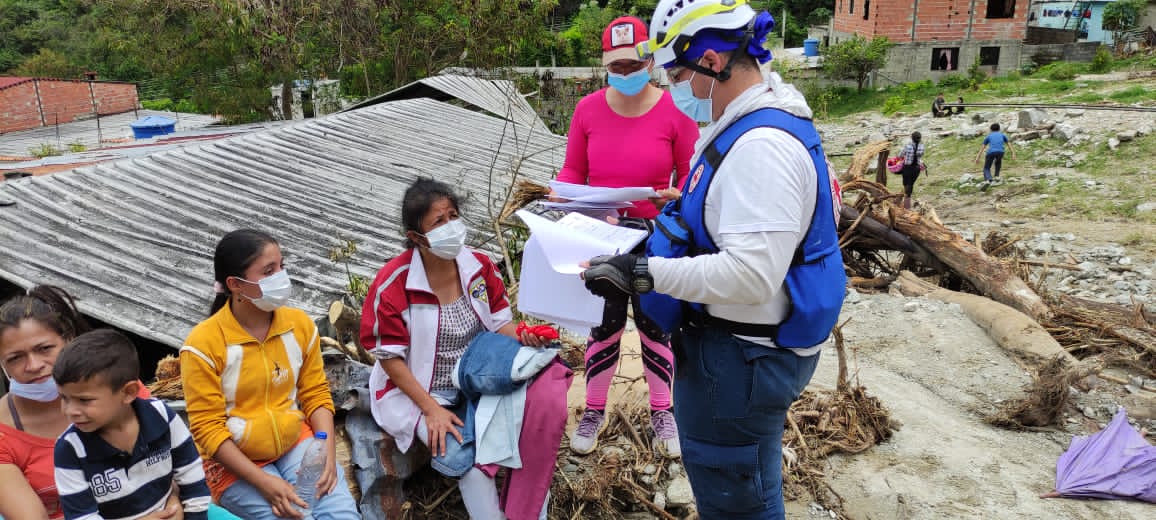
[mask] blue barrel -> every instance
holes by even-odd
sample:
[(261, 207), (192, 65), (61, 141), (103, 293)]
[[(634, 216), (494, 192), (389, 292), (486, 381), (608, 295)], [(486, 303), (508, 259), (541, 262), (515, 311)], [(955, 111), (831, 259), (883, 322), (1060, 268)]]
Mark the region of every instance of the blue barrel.
[(173, 133), (175, 130), (175, 121), (166, 117), (158, 116), (148, 116), (135, 121), (130, 125), (133, 131), (134, 138), (139, 139), (143, 139)]
[(803, 43), (804, 56), (811, 57), (819, 56), (819, 39), (805, 39)]

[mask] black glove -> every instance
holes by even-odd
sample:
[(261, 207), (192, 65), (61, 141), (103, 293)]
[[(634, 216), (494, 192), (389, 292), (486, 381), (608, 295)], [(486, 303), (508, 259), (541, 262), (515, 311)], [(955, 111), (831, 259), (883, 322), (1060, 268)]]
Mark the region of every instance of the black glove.
[(620, 298), (636, 294), (632, 281), (634, 276), (634, 269), (638, 256), (634, 254), (624, 254), (620, 255), (606, 255), (595, 257), (589, 261), (591, 267), (582, 273), (586, 288), (595, 295), (608, 299)]

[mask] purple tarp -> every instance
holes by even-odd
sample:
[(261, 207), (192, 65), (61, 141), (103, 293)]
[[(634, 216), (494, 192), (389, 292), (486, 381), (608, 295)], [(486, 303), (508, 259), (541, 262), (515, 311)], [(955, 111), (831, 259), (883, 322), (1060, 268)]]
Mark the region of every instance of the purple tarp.
[(1156, 503), (1156, 446), (1152, 446), (1128, 423), (1125, 410), (1121, 407), (1106, 429), (1086, 437), (1077, 436), (1073, 438), (1068, 450), (1059, 457), (1056, 470), (1056, 491), (1060, 496), (1077, 498), (1132, 499)]

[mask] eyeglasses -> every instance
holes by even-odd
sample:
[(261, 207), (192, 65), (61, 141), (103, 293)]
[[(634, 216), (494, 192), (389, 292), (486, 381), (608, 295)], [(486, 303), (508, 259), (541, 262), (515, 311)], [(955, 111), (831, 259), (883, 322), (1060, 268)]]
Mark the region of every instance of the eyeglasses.
[(606, 65), (606, 70), (611, 73), (625, 75), (633, 73), (643, 69), (649, 64), (649, 60), (638, 61), (636, 60), (617, 60)]
[(678, 66), (667, 69), (666, 72), (667, 76), (670, 83), (679, 83), (678, 77), (687, 69), (684, 67), (676, 67)]

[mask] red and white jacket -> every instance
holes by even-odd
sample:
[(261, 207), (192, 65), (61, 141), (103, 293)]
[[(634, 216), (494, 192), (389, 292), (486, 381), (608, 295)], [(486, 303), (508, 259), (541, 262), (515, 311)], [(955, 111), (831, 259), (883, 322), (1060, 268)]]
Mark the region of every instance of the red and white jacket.
[[(360, 335), (362, 347), (376, 355), (387, 353), (402, 357), (418, 382), (428, 391), (431, 385), (438, 346), (437, 337), (440, 320), (440, 304), (430, 286), (420, 254), (412, 248), (387, 263), (378, 273), (368, 291), (363, 307)], [(496, 331), (512, 320), (512, 312), (504, 285), (495, 264), (484, 254), (463, 247), (456, 260), (463, 292), (485, 328), (490, 331)], [(411, 446), (421, 414), (419, 407), (389, 379), (379, 363), (375, 363), (371, 371), (369, 382), (372, 415), (379, 426), (394, 438), (398, 449), (405, 453)]]

